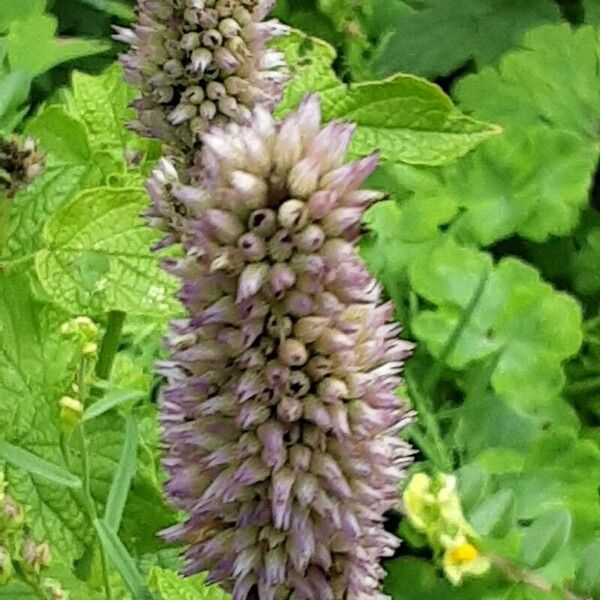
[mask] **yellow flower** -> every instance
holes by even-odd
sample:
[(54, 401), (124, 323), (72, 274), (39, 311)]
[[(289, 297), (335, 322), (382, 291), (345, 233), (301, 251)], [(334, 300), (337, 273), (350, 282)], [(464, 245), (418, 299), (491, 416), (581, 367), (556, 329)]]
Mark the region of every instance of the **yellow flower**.
[(444, 554), (442, 562), (445, 574), (454, 585), (459, 585), (465, 575), (481, 575), (490, 569), (490, 562), (488, 558), (480, 554), (477, 548), (468, 541), (464, 536), (460, 535), (449, 543)]

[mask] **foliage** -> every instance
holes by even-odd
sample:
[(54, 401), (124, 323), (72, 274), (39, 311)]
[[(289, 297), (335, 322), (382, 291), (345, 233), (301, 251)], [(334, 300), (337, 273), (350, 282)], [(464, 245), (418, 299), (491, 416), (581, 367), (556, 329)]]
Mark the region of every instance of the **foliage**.
[[(433, 480), (458, 482), (451, 504), (464, 533), (491, 567), (483, 573), (462, 569), (455, 585), (444, 574), (444, 552), (433, 530), (402, 518), (398, 533), (406, 540), (398, 555), (387, 563), (386, 592), (395, 600), (515, 600), (600, 598), (600, 224), (597, 182), (600, 111), (599, 39), (600, 9), (596, 0), (573, 3), (544, 0), (517, 2), (426, 0), (278, 0), (276, 15), (297, 29), (275, 43), (285, 54), (292, 76), (277, 114), (287, 114), (309, 90), (322, 96), (324, 119), (353, 120), (357, 127), (351, 154), (381, 153), (381, 165), (370, 182), (389, 196), (368, 213), (361, 253), (396, 305), (396, 316), (418, 348), (407, 366), (405, 390), (420, 417), (408, 434), (421, 453), (414, 471)], [(34, 137), (46, 154), (44, 173), (14, 198), (0, 253), (0, 461), (11, 497), (26, 508), (27, 526), (36, 540), (48, 542), (56, 561), (47, 573), (75, 598), (131, 598), (217, 600), (228, 597), (199, 577), (183, 580), (176, 573), (181, 561), (161, 542), (158, 531), (177, 521), (178, 515), (164, 504), (153, 363), (161, 354), (161, 337), (168, 319), (178, 313), (175, 287), (149, 248), (159, 240), (141, 217), (148, 203), (143, 183), (162, 151), (158, 144), (138, 138), (126, 128), (135, 92), (122, 82), (120, 67), (110, 64), (119, 48), (110, 40), (110, 25), (130, 21), (132, 3), (115, 0), (0, 0), (0, 131)], [(31, 581), (16, 574), (0, 591), (0, 599), (40, 598)], [(100, 329), (92, 341), (61, 333), (61, 325), (85, 314)], [(67, 424), (63, 408), (82, 406)]]

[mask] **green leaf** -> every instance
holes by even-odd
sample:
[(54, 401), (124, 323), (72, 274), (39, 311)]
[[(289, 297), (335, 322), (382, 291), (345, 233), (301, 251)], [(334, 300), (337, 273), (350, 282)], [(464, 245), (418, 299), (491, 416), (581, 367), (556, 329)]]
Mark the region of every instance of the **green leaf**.
[(39, 75), (64, 62), (78, 58), (104, 52), (110, 48), (110, 44), (100, 41), (77, 39), (55, 39), (57, 24), (56, 19), (47, 15), (33, 15), (27, 19), (14, 21), (11, 25), (8, 36), (8, 57), (11, 69), (25, 71), (33, 76)]
[(90, 160), (91, 154), (85, 127), (81, 122), (68, 114), (63, 106), (48, 106), (27, 124), (26, 133), (36, 138), (40, 143), (43, 149), (56, 155), (62, 162), (78, 164), (85, 164)]
[(560, 12), (557, 6), (546, 0), (534, 0), (524, 3), (519, 0), (504, 0), (500, 3), (493, 0), (426, 0), (419, 3), (419, 10), (413, 13), (397, 12), (396, 20), (387, 23), (388, 36), (384, 37), (375, 54), (374, 67), (379, 76), (385, 76), (397, 71), (409, 72), (431, 78), (452, 73), (470, 60), (474, 60), (477, 67), (496, 62), (507, 50), (518, 45), (524, 32), (534, 26), (543, 22), (560, 20)]
[(5, 254), (2, 258), (9, 260), (17, 260), (29, 255), (39, 249), (41, 245), (41, 231), (45, 221), (89, 179), (89, 168), (83, 165), (56, 164), (46, 167), (43, 174), (32, 182), (26, 189), (14, 198), (9, 226), (7, 242), (4, 249)]
[(114, 477), (107, 500), (104, 513), (103, 520), (107, 527), (112, 530), (115, 534), (119, 531), (125, 505), (137, 464), (138, 435), (136, 422), (130, 414), (125, 419), (125, 435), (122, 453)]
[(43, 13), (45, 8), (46, 0), (0, 0), (0, 33), (4, 33), (9, 27), (15, 21), (27, 18), (31, 15), (39, 15)]
[(0, 131), (5, 131), (9, 134), (12, 130), (12, 126), (8, 128), (8, 121), (18, 115), (21, 108), (28, 98), (31, 82), (31, 76), (26, 72), (19, 70), (14, 70), (6, 74), (0, 74)]
[[(33, 298), (26, 274), (0, 276), (0, 429), (5, 440), (63, 469), (67, 468), (60, 448), (59, 415), (58, 401), (72, 383), (74, 375), (74, 347), (59, 336), (60, 325), (67, 319), (66, 315), (57, 313)], [(9, 494), (28, 508), (28, 522), (34, 538), (48, 541), (54, 554), (68, 561), (81, 556), (85, 547), (92, 541), (89, 522), (70, 489), (50, 484), (19, 468), (7, 465), (5, 472)]]
[(458, 480), (458, 488), (462, 506), (467, 513), (485, 497), (489, 482), (489, 475), (479, 465), (472, 463), (461, 467), (455, 474)]
[(576, 290), (581, 294), (585, 296), (592, 296), (600, 292), (600, 270), (598, 266), (600, 263), (600, 227), (594, 227), (586, 231), (580, 248), (574, 256), (572, 260), (572, 268), (574, 276), (574, 282)]
[(98, 313), (116, 310), (134, 314), (163, 314), (176, 310), (173, 298), (174, 280), (158, 267), (158, 258), (150, 250), (151, 244), (157, 240), (157, 234), (145, 225), (140, 216), (146, 206), (146, 197), (142, 189), (112, 188), (105, 187), (85, 190), (55, 212), (46, 223), (42, 235), (42, 248), (35, 257), (35, 266), (41, 285), (54, 302), (75, 314)]
[(119, 538), (103, 521), (96, 519), (94, 522), (94, 526), (99, 537), (101, 543), (109, 559), (120, 574), (135, 599), (144, 600), (152, 600), (153, 596), (149, 591), (146, 586), (142, 576), (137, 569), (135, 562)]
[(131, 390), (117, 391), (107, 393), (102, 399), (95, 402), (86, 409), (83, 416), (83, 421), (89, 421), (128, 402), (133, 402), (141, 400), (146, 396), (146, 392)]
[(410, 278), (413, 290), (430, 303), (438, 305), (438, 310), (423, 310), (413, 319), (412, 328), (418, 339), (423, 340), (436, 358), (442, 353), (475, 292), (482, 273), (491, 270), (488, 282), (478, 304), (447, 362), (453, 368), (462, 369), (475, 360), (479, 360), (499, 351), (499, 358), (492, 375), (492, 384), (497, 393), (515, 401), (523, 406), (556, 396), (564, 384), (563, 362), (579, 350), (582, 340), (582, 318), (580, 305), (571, 296), (558, 292), (541, 280), (536, 270), (521, 261), (506, 257), (492, 270), (491, 257), (483, 252), (459, 246), (451, 237), (445, 237), (429, 252), (418, 255), (410, 265)]
[(342, 84), (333, 70), (332, 64), (336, 57), (336, 52), (334, 48), (319, 38), (311, 37), (297, 30), (292, 30), (289, 35), (273, 41), (272, 46), (284, 54), (286, 64), (290, 66), (291, 72), (291, 78), (286, 86), (283, 98), (274, 115), (281, 117), (295, 108), (306, 94), (316, 92), (323, 92), (332, 88), (339, 88)]
[(368, 82), (349, 87), (338, 80), (331, 66), (335, 57), (335, 51), (322, 41), (294, 31), (291, 35), (277, 42), (277, 47), (284, 52), (294, 74), (276, 114), (283, 115), (296, 106), (305, 94), (316, 92), (321, 96), (324, 120), (339, 119), (356, 122), (357, 128), (351, 150), (354, 156), (366, 155), (378, 149), (385, 160), (409, 164), (439, 165), (449, 163), (466, 154), (484, 140), (497, 134), (501, 131), (493, 125), (476, 121), (459, 113), (450, 100), (439, 87), (425, 80), (409, 75), (399, 75), (382, 82)]
[(23, 470), (32, 475), (55, 485), (70, 488), (81, 488), (81, 480), (66, 470), (23, 449), (2, 440), (0, 440), (0, 458), (14, 466)]
[(156, 592), (161, 600), (169, 600), (177, 598), (179, 600), (227, 600), (232, 597), (215, 586), (208, 586), (204, 583), (205, 575), (199, 575), (184, 579), (178, 576), (175, 572), (155, 566), (150, 569), (148, 582), (151, 589)]
[(490, 536), (500, 538), (507, 534), (515, 524), (516, 520), (516, 506), (514, 493), (510, 490), (502, 490), (489, 497), (480, 504), (470, 513), (469, 520), (477, 532), (484, 536)]
[(587, 546), (580, 556), (577, 572), (577, 592), (584, 594), (588, 594), (594, 597), (600, 596), (600, 541), (595, 541)]
[(409, 75), (399, 75), (382, 82), (367, 82), (348, 87), (336, 88), (322, 93), (324, 120), (340, 119), (356, 123), (357, 129), (351, 148), (351, 154), (361, 156), (378, 150), (384, 160), (409, 164), (438, 165), (450, 163), (463, 156), (485, 140), (498, 134), (501, 130), (493, 125), (476, 121), (458, 113), (451, 101), (439, 87), (425, 80)]
[(73, 99), (71, 103), (71, 109), (82, 120), (89, 132), (91, 146), (97, 150), (123, 150), (126, 146), (135, 136), (125, 128), (126, 122), (132, 118), (134, 114), (129, 104), (135, 96), (134, 88), (124, 83), (121, 68), (117, 65), (108, 69), (100, 75), (95, 76), (77, 71), (72, 74), (72, 89)]
[(553, 559), (568, 542), (571, 530), (572, 518), (568, 511), (555, 511), (538, 518), (526, 531), (523, 540), (522, 554), (524, 563), (531, 568), (536, 569), (543, 567)]

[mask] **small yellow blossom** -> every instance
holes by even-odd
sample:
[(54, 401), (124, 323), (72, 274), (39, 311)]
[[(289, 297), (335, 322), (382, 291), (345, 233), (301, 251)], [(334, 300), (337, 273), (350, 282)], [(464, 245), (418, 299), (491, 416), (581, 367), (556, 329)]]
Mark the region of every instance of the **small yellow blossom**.
[(480, 554), (477, 548), (472, 544), (463, 536), (459, 536), (445, 551), (442, 562), (445, 574), (454, 585), (460, 584), (464, 576), (469, 575), (476, 576), (481, 575), (488, 571), (490, 567), (490, 562), (488, 558)]

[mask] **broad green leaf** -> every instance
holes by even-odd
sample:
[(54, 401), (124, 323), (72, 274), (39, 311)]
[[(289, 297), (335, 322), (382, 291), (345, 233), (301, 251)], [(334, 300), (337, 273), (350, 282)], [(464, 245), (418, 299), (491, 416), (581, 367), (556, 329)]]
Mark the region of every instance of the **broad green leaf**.
[[(61, 339), (58, 333), (61, 324), (67, 319), (66, 315), (57, 313), (33, 298), (26, 275), (0, 276), (0, 429), (5, 440), (63, 469), (67, 468), (60, 447), (60, 433), (58, 428), (59, 412), (58, 400), (70, 388), (74, 375), (73, 346)], [(54, 553), (67, 561), (79, 557), (91, 540), (90, 526), (71, 490), (48, 483), (19, 468), (8, 465), (4, 471), (9, 485), (8, 492), (19, 502), (28, 507), (28, 519), (35, 539), (48, 540)]]
[(19, 447), (1, 440), (0, 441), (0, 458), (13, 466), (49, 483), (58, 486), (70, 488), (81, 488), (81, 480), (68, 471), (25, 450)]
[(489, 483), (489, 476), (476, 462), (462, 467), (454, 474), (457, 476), (459, 493), (461, 500), (461, 504), (466, 512), (468, 513), (472, 507), (480, 503), (486, 494)]
[(78, 39), (55, 39), (57, 24), (56, 19), (47, 15), (34, 15), (25, 20), (16, 21), (11, 24), (8, 36), (8, 57), (11, 69), (25, 71), (33, 76), (42, 74), (58, 64), (77, 58), (105, 52), (110, 47), (109, 43), (101, 41)]
[(409, 72), (431, 78), (452, 73), (470, 60), (474, 60), (477, 67), (496, 62), (507, 50), (518, 45), (524, 32), (534, 26), (544, 22), (561, 20), (558, 6), (547, 0), (532, 0), (525, 2), (518, 0), (504, 0), (499, 3), (493, 0), (426, 0), (418, 3), (418, 10), (412, 13), (397, 11), (395, 20), (386, 24), (390, 35), (384, 37), (375, 54), (374, 67), (379, 76), (386, 76), (397, 71)]
[(1, 258), (9, 260), (18, 260), (30, 254), (40, 248), (41, 242), (41, 230), (46, 220), (88, 180), (89, 168), (84, 165), (55, 164), (47, 166), (42, 175), (31, 183), (27, 188), (17, 195), (13, 202), (7, 240), (4, 250), (6, 255)]
[(117, 0), (78, 0), (80, 3), (88, 5), (100, 11), (127, 21), (133, 21), (135, 14), (133, 10), (125, 4)]
[(487, 270), (491, 270), (485, 289), (468, 323), (448, 360), (449, 366), (463, 370), (469, 363), (499, 351), (499, 358), (492, 375), (492, 385), (497, 393), (513, 400), (523, 406), (556, 396), (564, 383), (562, 364), (566, 359), (576, 354), (582, 343), (582, 320), (581, 309), (575, 299), (566, 294), (558, 292), (541, 280), (536, 269), (516, 259), (504, 258), (493, 270), (490, 256), (477, 250), (461, 247), (451, 238), (447, 237), (428, 253), (421, 253), (410, 265), (410, 280), (414, 291), (429, 302), (438, 305), (438, 310), (423, 310), (413, 319), (412, 328), (417, 337), (425, 342), (435, 357), (440, 356), (476, 289), (482, 274)]
[(600, 79), (596, 67), (597, 54), (599, 45), (597, 32), (589, 26), (574, 31), (566, 24), (559, 26), (542, 26), (527, 33), (524, 40), (525, 49), (506, 55), (497, 70), (489, 67), (460, 81), (455, 94), (461, 108), (478, 118), (491, 120), (504, 128), (504, 137), (480, 148), (466, 162), (442, 173), (442, 182), (437, 193), (452, 197), (467, 210), (456, 226), (458, 234), (487, 245), (515, 232), (534, 241), (543, 241), (551, 235), (565, 235), (577, 224), (580, 210), (586, 203), (598, 157), (599, 139), (595, 124), (600, 118)]
[(398, 75), (382, 82), (367, 82), (348, 87), (330, 89), (321, 94), (323, 102), (323, 115), (326, 120), (337, 119), (355, 122), (357, 126), (351, 149), (353, 155), (365, 155), (378, 150), (384, 160), (409, 164), (440, 165), (450, 163), (466, 154), (483, 141), (500, 133), (500, 129), (492, 125), (474, 120), (459, 113), (441, 89), (428, 81), (409, 75)]
[(296, 106), (306, 93), (318, 92), (322, 100), (323, 119), (340, 119), (356, 122), (357, 128), (351, 149), (355, 156), (366, 155), (378, 149), (383, 159), (406, 164), (439, 165), (449, 163), (466, 154), (483, 141), (498, 134), (501, 130), (495, 126), (474, 120), (459, 113), (450, 100), (439, 87), (425, 80), (409, 75), (399, 75), (382, 82), (368, 82), (349, 87), (338, 80), (331, 66), (335, 57), (335, 51), (322, 41), (294, 31), (290, 36), (278, 42), (277, 47), (283, 51), (293, 74), (284, 99), (278, 108), (278, 115), (284, 114)]
[(600, 4), (595, 0), (583, 0), (584, 13), (585, 17), (585, 22), (594, 25), (600, 25)]
[(37, 139), (44, 150), (57, 156), (61, 162), (72, 164), (85, 164), (90, 160), (91, 154), (85, 127), (81, 122), (68, 114), (63, 106), (48, 106), (27, 124), (26, 133)]
[(522, 554), (524, 563), (531, 568), (538, 569), (549, 563), (568, 542), (571, 530), (572, 518), (568, 511), (555, 511), (538, 518), (526, 531), (523, 540)]
[(146, 197), (142, 189), (112, 188), (86, 189), (55, 212), (46, 223), (42, 236), (42, 248), (35, 257), (35, 266), (41, 285), (54, 302), (75, 314), (90, 312), (98, 313), (114, 310), (135, 314), (164, 314), (176, 310), (173, 299), (174, 281), (158, 267), (158, 258), (149, 250), (158, 234), (146, 226), (140, 216), (146, 205)]
[(12, 132), (12, 126), (9, 127), (9, 121), (20, 113), (23, 104), (28, 99), (31, 82), (31, 76), (23, 70), (13, 70), (5, 74), (0, 74), (0, 131), (8, 133)]
[(577, 572), (577, 592), (590, 595), (594, 597), (600, 596), (600, 539), (587, 546), (580, 556)]
[(146, 587), (145, 583), (136, 566), (135, 562), (119, 538), (103, 521), (96, 519), (94, 525), (100, 541), (109, 559), (113, 565), (118, 571), (136, 600), (152, 600), (153, 596)]
[(151, 568), (148, 581), (150, 588), (159, 595), (160, 600), (169, 600), (177, 598), (179, 600), (227, 600), (232, 597), (215, 586), (208, 586), (204, 584), (205, 577), (201, 575), (183, 579), (179, 576), (175, 572), (155, 566)]
[(29, 17), (31, 15), (39, 15), (43, 13), (46, 4), (46, 0), (0, 0), (0, 34), (5, 32), (13, 22)]
[(135, 94), (134, 89), (123, 82), (122, 77), (122, 71), (118, 66), (114, 66), (98, 76), (89, 75), (78, 71), (74, 72), (72, 78), (72, 88), (73, 100), (70, 107), (85, 124), (89, 132), (92, 147), (99, 150), (124, 150), (128, 141), (135, 137), (125, 128), (126, 122), (132, 118), (133, 113), (129, 105)]
[(515, 525), (516, 519), (516, 509), (514, 493), (510, 490), (502, 490), (489, 497), (471, 511), (469, 516), (469, 520), (477, 532), (483, 536), (502, 537)]
[(291, 69), (291, 78), (285, 89), (284, 96), (276, 111), (276, 116), (282, 116), (295, 108), (306, 94), (316, 92), (323, 92), (330, 89), (344, 87), (331, 67), (336, 55), (335, 49), (327, 43), (320, 39), (308, 36), (300, 31), (293, 29), (290, 34), (273, 42), (272, 46), (284, 54), (286, 63)]
[(103, 520), (107, 527), (117, 534), (120, 527), (127, 498), (135, 471), (137, 464), (138, 436), (137, 424), (132, 416), (128, 415), (125, 419), (125, 435), (122, 453), (111, 485), (104, 512)]

